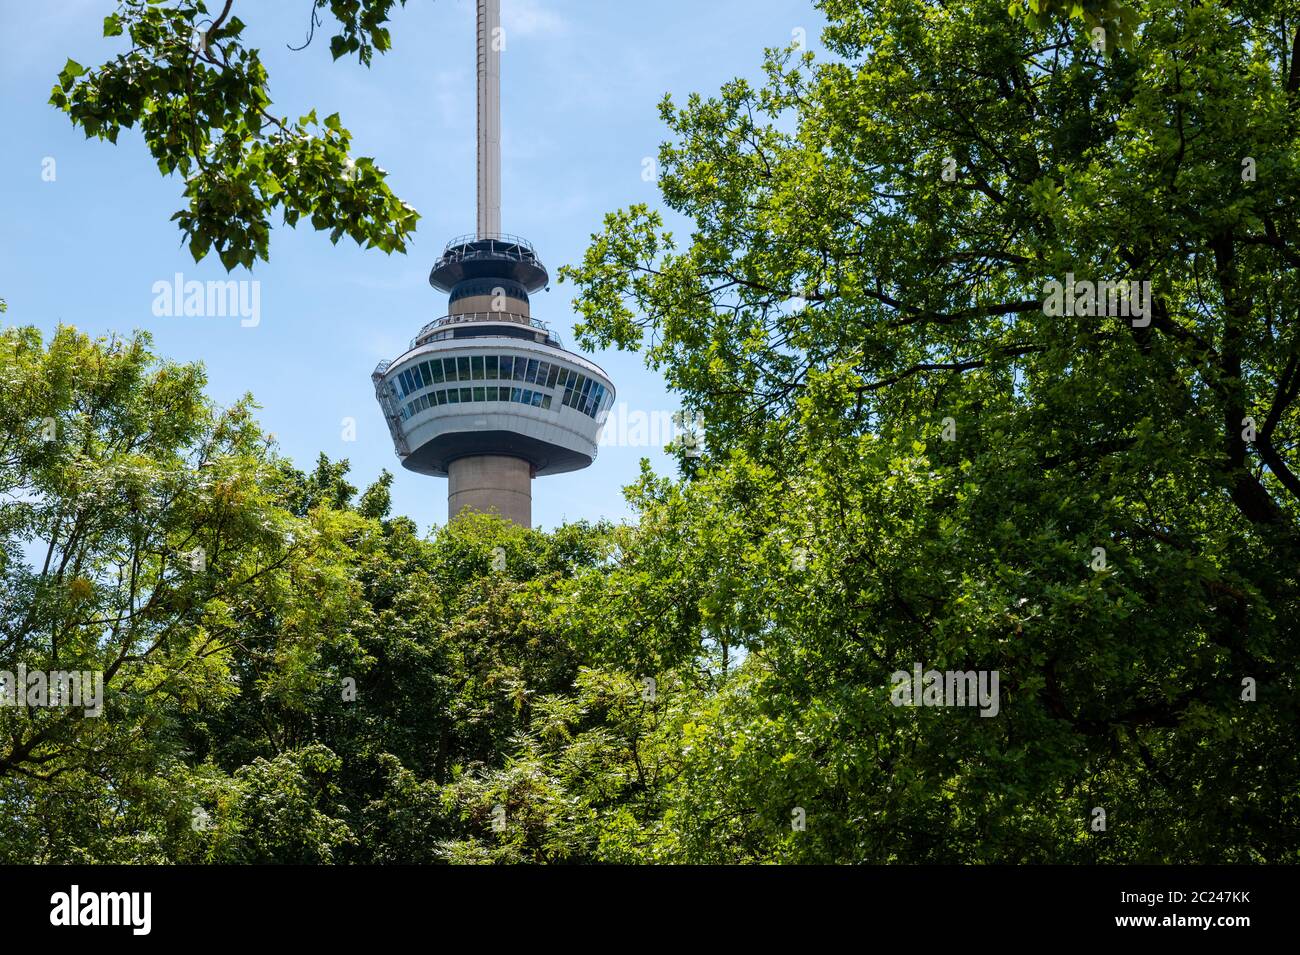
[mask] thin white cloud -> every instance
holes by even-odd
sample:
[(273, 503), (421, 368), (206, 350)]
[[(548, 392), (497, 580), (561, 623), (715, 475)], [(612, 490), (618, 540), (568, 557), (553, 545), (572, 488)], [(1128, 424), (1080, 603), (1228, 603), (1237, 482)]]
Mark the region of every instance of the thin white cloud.
[(536, 0), (502, 0), (502, 23), (508, 43), (511, 36), (550, 35), (566, 33), (568, 28), (567, 22), (555, 12), (545, 8)]
[(475, 93), (474, 79), (467, 69), (458, 68), (438, 71), (434, 78), (434, 100), (437, 104), (439, 115), (444, 126), (455, 129), (463, 127), (467, 121), (472, 121), (474, 117), (473, 97)]

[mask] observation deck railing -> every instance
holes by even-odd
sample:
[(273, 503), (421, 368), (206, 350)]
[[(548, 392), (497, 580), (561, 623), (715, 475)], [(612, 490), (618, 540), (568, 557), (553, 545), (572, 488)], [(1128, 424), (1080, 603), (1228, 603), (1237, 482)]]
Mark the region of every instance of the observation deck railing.
[(454, 314), (443, 316), (425, 325), (410, 342), (410, 350), (431, 341), (436, 332), (458, 324), (489, 323), (499, 323), (503, 322), (527, 326), (544, 333), (548, 340), (559, 346), (559, 340), (546, 323), (534, 318), (517, 313), (498, 311)]
[(461, 260), (473, 258), (504, 257), (517, 261), (537, 262), (538, 258), (534, 248), (528, 240), (519, 236), (503, 233), (481, 235), (475, 234), (462, 235), (452, 239), (446, 244), (442, 257), (444, 261)]

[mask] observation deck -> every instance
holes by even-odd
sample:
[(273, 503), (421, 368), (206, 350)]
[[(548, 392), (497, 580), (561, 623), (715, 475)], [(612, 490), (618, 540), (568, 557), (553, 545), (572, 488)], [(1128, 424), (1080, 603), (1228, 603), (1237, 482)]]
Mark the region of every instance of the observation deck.
[(431, 286), (448, 293), (458, 284), (473, 279), (504, 279), (518, 283), (527, 293), (532, 294), (546, 287), (550, 276), (530, 243), (521, 237), (508, 234), (494, 234), (485, 236), (464, 235), (451, 240), (431, 270), (429, 280)]

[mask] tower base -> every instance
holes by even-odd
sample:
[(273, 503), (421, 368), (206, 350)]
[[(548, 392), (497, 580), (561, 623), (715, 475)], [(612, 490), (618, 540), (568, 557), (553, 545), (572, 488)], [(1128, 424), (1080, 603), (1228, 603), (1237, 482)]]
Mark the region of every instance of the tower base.
[(497, 455), (479, 455), (454, 459), (448, 466), (449, 485), (448, 512), (449, 519), (454, 519), (466, 510), (482, 513), (494, 513), (524, 528), (531, 528), (531, 491), (532, 467), (530, 463), (519, 458)]

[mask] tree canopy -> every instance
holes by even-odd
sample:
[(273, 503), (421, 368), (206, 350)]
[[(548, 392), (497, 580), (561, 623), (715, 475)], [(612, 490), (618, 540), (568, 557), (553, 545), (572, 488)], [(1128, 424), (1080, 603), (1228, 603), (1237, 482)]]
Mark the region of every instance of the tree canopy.
[[(950, 839), (1052, 858), (1072, 838), (1084, 857), (1249, 859), (1258, 832), (1269, 842), (1293, 824), (1297, 543), (1300, 497), (1296, 458), (1300, 357), (1294, 308), (1297, 207), (1295, 4), (1142, 2), (1123, 9), (1068, 20), (1045, 8), (1019, 20), (998, 0), (952, 4), (827, 0), (829, 61), (773, 50), (761, 87), (737, 80), (715, 95), (661, 106), (673, 139), (659, 153), (664, 202), (693, 225), (688, 244), (677, 246), (658, 212), (639, 205), (611, 215), (582, 262), (565, 273), (578, 283), (585, 342), (640, 349), (705, 419), (714, 482), (746, 481), (731, 516), (758, 540), (781, 533), (810, 547), (812, 598), (760, 630), (758, 659), (807, 672), (774, 678), (806, 682), (782, 735), (817, 739), (801, 722), (823, 702), (846, 726), (796, 763), (826, 766), (821, 792), (858, 831), (915, 832), (920, 845), (951, 852)], [(1001, 719), (885, 727), (864, 718), (873, 708), (838, 702), (915, 661), (1000, 670), (1007, 699)], [(1149, 282), (1149, 315), (1123, 317), (1081, 297), (1072, 313), (1050, 314), (1048, 282)], [(1124, 833), (1084, 839), (1086, 807), (1122, 806)], [(778, 505), (755, 512), (754, 473)], [(919, 816), (907, 802), (915, 786), (929, 795)], [(1258, 700), (1243, 701), (1245, 680), (1259, 684)]]

